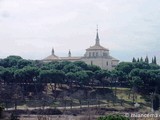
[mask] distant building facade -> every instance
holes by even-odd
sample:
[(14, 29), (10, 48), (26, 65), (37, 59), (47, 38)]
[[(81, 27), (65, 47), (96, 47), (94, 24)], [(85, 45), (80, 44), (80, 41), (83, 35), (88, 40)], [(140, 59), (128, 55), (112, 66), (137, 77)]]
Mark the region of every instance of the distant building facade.
[(96, 38), (95, 43), (96, 44), (92, 46), (88, 48), (87, 48), (85, 53), (84, 56), (80, 57), (73, 57), (71, 56), (71, 52), (69, 49), (68, 56), (69, 57), (59, 57), (55, 55), (54, 50), (55, 49), (52, 49), (52, 53), (51, 55), (47, 57), (42, 60), (43, 62), (60, 61), (69, 61), (73, 62), (78, 61), (83, 61), (87, 64), (94, 65), (96, 65), (103, 69), (112, 70), (118, 65), (119, 61), (119, 60), (111, 56), (110, 57), (109, 51), (110, 50), (100, 45), (100, 41), (98, 33), (98, 28), (97, 30)]

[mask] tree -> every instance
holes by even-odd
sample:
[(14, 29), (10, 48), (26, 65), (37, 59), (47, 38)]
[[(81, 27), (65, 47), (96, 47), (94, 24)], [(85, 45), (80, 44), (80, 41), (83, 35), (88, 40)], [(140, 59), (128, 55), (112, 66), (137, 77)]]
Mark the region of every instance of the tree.
[(136, 62), (136, 60), (133, 56), (132, 62)]
[(95, 73), (95, 78), (100, 81), (100, 82), (103, 87), (103, 89), (106, 83), (106, 78), (109, 77), (109, 72), (105, 70), (97, 70)]
[(76, 81), (79, 85), (82, 89), (83, 87), (83, 89), (85, 93), (85, 97), (88, 98), (88, 87), (85, 87), (89, 85), (89, 77), (86, 71), (82, 70), (83, 71), (79, 71), (75, 73), (76, 77)]
[(139, 58), (138, 57), (137, 62), (140, 62)]
[(98, 66), (94, 65), (88, 65), (88, 70), (89, 70), (93, 72), (98, 71), (96, 70), (100, 70), (102, 69)]
[[(54, 68), (54, 69), (59, 70), (63, 70), (65, 66), (71, 63), (72, 62), (67, 61), (63, 61), (61, 62), (52, 62), (52, 65), (53, 63), (55, 67)], [(51, 64), (51, 63), (50, 62), (50, 64)]]
[(77, 67), (74, 63), (70, 63), (68, 64), (63, 67), (63, 71), (66, 73), (71, 72), (76, 72), (82, 70), (82, 68), (78, 66)]
[(156, 56), (154, 56), (153, 60), (153, 64), (157, 64)]
[(150, 65), (148, 63), (144, 62), (136, 62), (132, 64), (133, 66), (133, 70), (134, 68), (145, 69), (150, 69)]
[(127, 87), (128, 85), (128, 74), (124, 73), (124, 72), (119, 70), (117, 74), (118, 74), (118, 81), (120, 86), (124, 86)]
[(128, 120), (130, 119), (126, 117), (121, 115), (116, 114), (114, 115), (109, 115), (104, 117), (100, 117), (96, 120)]
[(89, 84), (90, 82), (92, 87), (93, 87), (94, 81), (95, 80), (94, 75), (95, 75), (94, 72), (90, 71), (91, 70), (86, 70), (87, 76), (88, 74)]
[[(36, 89), (38, 88), (36, 88), (38, 84), (38, 82), (39, 82), (37, 78), (38, 78), (39, 74), (39, 69), (35, 67), (27, 66), (21, 69), (16, 70), (14, 74), (15, 82), (16, 83), (21, 84), (21, 86), (23, 89), (25, 93), (23, 94), (26, 94), (30, 92), (35, 92), (37, 95), (37, 91)], [(35, 82), (33, 78), (36, 78), (36, 80)], [(38, 91), (40, 92), (40, 88)], [(42, 89), (42, 86), (41, 87)]]
[(1, 60), (0, 62), (0, 66), (2, 66), (6, 68), (7, 67), (16, 67), (19, 60), (22, 59), (20, 56), (9, 56), (6, 58)]
[[(65, 73), (63, 71), (57, 70), (44, 70), (40, 72), (40, 78), (42, 82), (46, 83), (50, 83), (51, 89), (52, 87), (52, 92), (55, 93), (54, 95), (56, 100), (56, 94), (57, 84), (61, 83), (59, 84), (62, 84), (64, 81), (65, 77)], [(52, 82), (53, 84), (54, 82), (54, 90), (53, 87)]]
[[(144, 90), (148, 89), (148, 82), (147, 84), (148, 79), (148, 75), (147, 71), (143, 69), (136, 68), (132, 70), (129, 75), (130, 79), (130, 82), (129, 80), (132, 89), (133, 89), (134, 92), (136, 90), (137, 92), (137, 90), (141, 92), (146, 91)], [(144, 87), (147, 86), (147, 88)]]
[(88, 66), (85, 62), (81, 61), (78, 61), (74, 62), (75, 65), (82, 68), (83, 70), (87, 70), (88, 68)]
[(75, 73), (71, 72), (68, 72), (66, 75), (67, 84), (69, 85), (71, 90), (72, 90), (73, 81), (77, 78), (76, 77)]
[(144, 84), (140, 77), (136, 76), (133, 76), (131, 80), (131, 84), (133, 93), (133, 103), (135, 103), (135, 94), (137, 91), (137, 89), (141, 89), (142, 88)]
[(143, 62), (143, 58), (141, 56), (140, 61), (141, 62)]
[(148, 55), (147, 57), (146, 55), (145, 62), (148, 63), (149, 63)]
[(153, 110), (155, 111), (159, 110), (159, 101), (160, 103), (159, 96), (157, 94), (153, 94), (152, 103)]
[(156, 64), (151, 64), (153, 63), (149, 64), (151, 70), (156, 70), (160, 69), (160, 66)]
[(2, 69), (0, 71), (0, 76), (3, 81), (4, 84), (9, 84), (13, 83), (15, 79), (14, 78), (14, 74), (15, 68), (5, 68), (1, 67)]
[[(111, 83), (115, 83), (114, 84), (115, 88), (115, 93), (114, 94), (116, 99), (117, 93), (117, 84), (119, 79), (119, 75), (120, 75), (118, 71), (116, 70), (112, 70), (111, 73), (110, 77), (111, 75)], [(115, 99), (113, 102), (115, 102), (117, 100)], [(112, 84), (111, 85), (111, 90), (112, 88)]]
[(152, 57), (152, 62), (150, 63), (154, 64), (154, 59)]
[(77, 83), (82, 87), (89, 84), (89, 80), (88, 79), (89, 77), (87, 73), (85, 72), (87, 71), (81, 70), (83, 71), (79, 71), (75, 73)]
[(11, 86), (13, 88), (11, 89), (15, 91), (14, 92), (12, 95), (12, 101), (14, 101), (14, 105), (16, 111), (17, 109), (17, 105), (18, 101), (22, 100), (23, 96), (22, 94), (22, 90), (21, 87), (16, 84)]
[(155, 55), (152, 59), (152, 64), (156, 64), (155, 65), (157, 64), (157, 60)]
[(124, 72), (125, 74), (129, 74), (132, 69), (134, 68), (134, 64), (130, 62), (123, 62), (119, 63), (116, 67), (116, 70)]
[(32, 64), (32, 62), (28, 60), (23, 59), (19, 59), (21, 60), (18, 60), (17, 65), (18, 68), (20, 69), (24, 67)]
[[(16, 84), (2, 84), (1, 82), (0, 89), (0, 97), (1, 95), (0, 99), (0, 103), (4, 103), (5, 104), (5, 108), (9, 107), (8, 106), (8, 103), (13, 103), (11, 102), (17, 103), (18, 100), (21, 100), (22, 96), (23, 98), (22, 94), (22, 90), (20, 86)], [(15, 103), (15, 107), (16, 109), (16, 105)]]

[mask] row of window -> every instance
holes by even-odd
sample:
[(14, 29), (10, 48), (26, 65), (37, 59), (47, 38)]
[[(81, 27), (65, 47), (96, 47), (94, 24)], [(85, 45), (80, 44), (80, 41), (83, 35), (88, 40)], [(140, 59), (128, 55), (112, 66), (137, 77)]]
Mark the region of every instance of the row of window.
[[(98, 57), (98, 55), (99, 57), (98, 52), (89, 52), (89, 57)], [(108, 54), (107, 53), (103, 53), (103, 56), (107, 56)]]
[(92, 57), (90, 56), (94, 57), (98, 57), (98, 52), (89, 52), (89, 57)]

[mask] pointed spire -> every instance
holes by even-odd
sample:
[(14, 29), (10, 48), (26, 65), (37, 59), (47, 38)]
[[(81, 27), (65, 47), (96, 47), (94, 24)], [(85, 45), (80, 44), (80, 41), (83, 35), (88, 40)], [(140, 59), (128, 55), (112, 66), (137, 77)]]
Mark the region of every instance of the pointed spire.
[(69, 49), (68, 56), (69, 57), (71, 57), (71, 51)]
[(54, 55), (54, 48), (52, 48), (52, 55)]
[(100, 45), (99, 41), (100, 43), (100, 41), (98, 33), (98, 26), (97, 24), (97, 28), (96, 41), (96, 45)]

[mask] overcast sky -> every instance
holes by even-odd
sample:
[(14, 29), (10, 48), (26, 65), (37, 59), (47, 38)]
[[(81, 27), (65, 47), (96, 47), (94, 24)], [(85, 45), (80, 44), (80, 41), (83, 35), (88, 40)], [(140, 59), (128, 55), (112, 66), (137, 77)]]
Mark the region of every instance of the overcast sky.
[(0, 58), (4, 58), (10, 55), (18, 55), (26, 59), (42, 59), (51, 54), (52, 47), (54, 47), (56, 55), (61, 56), (67, 56), (69, 48), (71, 51), (73, 56), (83, 56), (85, 52), (85, 49), (95, 44), (96, 28), (97, 23), (99, 27), (99, 33), (100, 41), (101, 45), (109, 49), (112, 56), (119, 59), (121, 61), (131, 61), (133, 57), (143, 57), (147, 55), (151, 58), (156, 55), (159, 61), (160, 57), (160, 0), (0, 0)]

